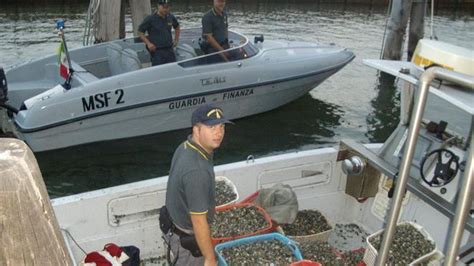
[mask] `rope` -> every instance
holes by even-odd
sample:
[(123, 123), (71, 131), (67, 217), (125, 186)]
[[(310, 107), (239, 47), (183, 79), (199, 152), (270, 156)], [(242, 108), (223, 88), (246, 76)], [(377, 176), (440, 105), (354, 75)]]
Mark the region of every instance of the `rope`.
[(66, 232), (71, 239), (84, 254), (87, 255), (87, 252), (79, 245), (75, 239), (68, 230), (65, 229), (61, 229), (65, 232)]
[(386, 16), (385, 26), (383, 38), (382, 43), (381, 52), (379, 58), (380, 59), (382, 59), (385, 47), (384, 48), (386, 35), (388, 22), (389, 18), (389, 15), (391, 11), (392, 4), (392, 0), (390, 0), (389, 3)]
[(96, 24), (94, 23), (94, 19), (95, 15), (99, 9), (101, 0), (91, 0), (89, 5), (86, 19), (86, 23), (83, 36), (83, 45), (86, 46), (91, 44), (91, 29), (92, 31), (92, 35), (95, 35), (96, 29)]

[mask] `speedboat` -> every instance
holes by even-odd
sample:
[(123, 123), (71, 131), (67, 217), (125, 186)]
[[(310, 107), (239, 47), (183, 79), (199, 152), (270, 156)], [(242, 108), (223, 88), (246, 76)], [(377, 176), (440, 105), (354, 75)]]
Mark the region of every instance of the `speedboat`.
[(71, 50), (69, 58), (72, 71), (70, 82), (66, 87), (58, 71), (58, 58), (53, 55), (9, 69), (5, 74), (8, 85), (8, 106), (19, 110), (12, 117), (15, 135), (27, 142), (34, 151), (43, 151), (99, 141), (131, 137), (190, 127), (190, 115), (197, 106), (208, 103), (215, 103), (223, 108), (231, 120), (268, 111), (301, 97), (349, 63), (355, 56), (351, 51), (332, 45), (320, 45), (311, 43), (263, 40), (263, 36), (256, 36), (253, 42), (243, 35), (229, 30), (230, 49), (222, 52), (227, 54), (229, 60), (223, 61), (221, 52), (205, 55), (201, 49), (201, 29), (184, 29), (181, 33), (180, 43), (176, 48), (177, 62), (151, 67), (149, 53), (142, 41), (135, 38), (114, 41)]
[[(459, 263), (473, 263), (474, 218), (472, 214), (474, 179), (474, 135), (472, 130), (474, 121), (474, 76), (436, 67), (427, 70), (411, 62), (376, 60), (365, 60), (365, 64), (399, 79), (401, 91), (400, 123), (384, 144), (363, 144), (350, 140), (342, 140), (338, 146), (314, 149), (258, 158), (250, 157), (246, 160), (215, 167), (216, 175), (225, 176), (234, 183), (242, 199), (263, 188), (268, 188), (280, 183), (290, 185), (297, 196), (299, 209), (319, 210), (333, 224), (355, 224), (371, 235), (361, 240), (361, 235), (357, 235), (360, 247), (365, 248), (363, 261), (368, 265), (385, 265), (394, 238), (395, 226), (402, 222), (416, 224), (425, 237), (434, 244), (433, 250), (419, 258), (416, 265), (453, 265)], [(74, 262), (80, 262), (86, 252), (101, 250), (105, 243), (112, 242), (122, 246), (134, 245), (140, 248), (144, 265), (160, 265), (158, 258), (165, 254), (158, 218), (160, 207), (164, 205), (168, 176), (152, 179), (54, 199), (50, 201), (63, 235), (60, 240)], [(11, 157), (22, 158), (27, 147), (12, 143), (4, 146)], [(371, 248), (368, 243), (370, 237), (382, 231), (387, 230), (379, 249)], [(406, 243), (402, 248), (408, 250), (418, 250), (418, 240)], [(342, 235), (341, 243), (354, 240)], [(28, 194), (19, 194), (25, 203)], [(45, 212), (43, 204), (38, 207), (38, 212)], [(0, 160), (7, 160), (8, 156), (0, 156)], [(41, 197), (33, 196), (29, 197), (34, 201)], [(9, 184), (25, 184), (18, 182), (9, 182)], [(16, 214), (12, 219), (12, 223), (16, 222)], [(331, 234), (339, 235), (335, 229)]]

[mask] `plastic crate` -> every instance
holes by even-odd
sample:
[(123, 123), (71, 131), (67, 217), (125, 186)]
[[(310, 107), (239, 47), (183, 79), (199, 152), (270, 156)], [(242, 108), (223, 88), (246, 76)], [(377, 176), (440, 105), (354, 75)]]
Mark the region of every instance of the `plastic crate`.
[(300, 261), (292, 263), (292, 264), (289, 265), (291, 266), (321, 266), (323, 265), (318, 262), (316, 262), (309, 260), (300, 260)]
[(424, 257), (417, 260), (417, 263), (420, 263), (421, 265), (434, 266), (439, 266), (443, 265), (444, 255), (441, 251), (437, 250), (435, 250), (435, 252), (431, 254), (431, 256)]
[(271, 233), (255, 236), (247, 237), (227, 242), (219, 244), (215, 247), (215, 251), (217, 255), (217, 259), (220, 266), (226, 266), (228, 265), (221, 253), (222, 249), (230, 248), (236, 246), (253, 243), (259, 241), (263, 241), (276, 240), (280, 242), (289, 248), (292, 252), (295, 258), (299, 261), (303, 259), (300, 251), (298, 247), (295, 242), (284, 236), (278, 233)]
[[(382, 234), (385, 229), (382, 229), (373, 234), (368, 236), (366, 240), (367, 244), (367, 248), (364, 255), (363, 261), (367, 266), (371, 266), (375, 265), (376, 258), (378, 254), (378, 251), (372, 245), (369, 240)], [(425, 229), (421, 226), (417, 224), (412, 222), (406, 221), (407, 222), (402, 222), (397, 225), (409, 224), (416, 228), (425, 238), (434, 244), (434, 250), (412, 261), (409, 265), (414, 265), (419, 263), (432, 256), (436, 253), (436, 244), (433, 239)]]
[(257, 191), (248, 196), (239, 203), (253, 203), (256, 198), (258, 197), (259, 191)]
[[(255, 204), (254, 202), (255, 200), (258, 196), (260, 191), (259, 190), (255, 192), (248, 196), (240, 202), (240, 204), (245, 203), (251, 203)], [(284, 235), (285, 235), (281, 227), (277, 222), (272, 219), (272, 222), (273, 226), (271, 230), (270, 230), (271, 232), (276, 231)]]
[(323, 215), (325, 219), (331, 228), (331, 229), (315, 234), (299, 236), (295, 236), (284, 234), (288, 237), (300, 243), (304, 243), (316, 241), (324, 242), (328, 241), (329, 237), (333, 230), (334, 226), (327, 218), (322, 212), (318, 211), (319, 212)]
[(246, 206), (250, 206), (254, 207), (259, 210), (268, 224), (266, 227), (255, 232), (249, 234), (243, 235), (224, 237), (215, 238), (211, 238), (212, 241), (214, 245), (218, 244), (219, 243), (247, 237), (252, 236), (269, 233), (275, 230), (271, 219), (267, 212), (264, 209), (257, 205), (250, 203), (239, 203), (237, 204), (227, 205), (227, 206), (216, 208), (216, 213), (218, 212), (222, 212), (235, 208), (241, 208)]
[(236, 195), (236, 198), (233, 200), (227, 203), (217, 206), (215, 207), (218, 208), (219, 208), (233, 204), (237, 202), (238, 202), (239, 198), (239, 194), (238, 193), (237, 188), (234, 183), (227, 178), (228, 177), (222, 176), (216, 176), (215, 179), (215, 181), (224, 181), (226, 184), (227, 185), (231, 187), (233, 191)]

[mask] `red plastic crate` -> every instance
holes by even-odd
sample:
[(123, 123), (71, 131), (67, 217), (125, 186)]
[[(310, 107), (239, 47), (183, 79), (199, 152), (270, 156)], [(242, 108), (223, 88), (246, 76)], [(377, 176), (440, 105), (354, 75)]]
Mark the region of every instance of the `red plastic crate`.
[(257, 191), (253, 193), (241, 201), (240, 203), (253, 203), (254, 201), (257, 197), (259, 193), (259, 191)]
[(216, 213), (221, 212), (235, 208), (240, 208), (248, 206), (252, 206), (256, 208), (261, 212), (268, 224), (268, 226), (255, 232), (249, 234), (243, 235), (225, 237), (215, 238), (211, 238), (212, 241), (214, 246), (219, 243), (220, 243), (237, 239), (252, 236), (269, 233), (274, 231), (274, 228), (273, 223), (270, 217), (266, 211), (264, 209), (257, 205), (250, 203), (237, 203), (239, 204), (234, 204), (217, 208), (216, 209)]
[[(260, 191), (258, 190), (247, 197), (241, 201), (240, 202), (241, 204), (246, 203), (251, 203), (256, 205), (258, 206), (260, 206), (254, 203), (255, 200), (258, 196)], [(280, 226), (276, 221), (272, 220), (272, 228), (270, 232), (278, 231), (279, 232), (284, 234), (284, 232), (282, 231)]]

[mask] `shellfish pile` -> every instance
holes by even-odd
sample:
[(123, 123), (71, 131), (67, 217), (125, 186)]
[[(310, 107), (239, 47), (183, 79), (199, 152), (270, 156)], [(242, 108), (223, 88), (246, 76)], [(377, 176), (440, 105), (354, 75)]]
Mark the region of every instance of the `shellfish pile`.
[[(420, 257), (434, 250), (436, 245), (430, 241), (420, 232), (416, 228), (409, 224), (400, 224), (402, 225), (397, 225), (394, 236), (393, 240), (392, 245), (389, 251), (388, 264), (394, 264), (405, 265), (410, 263)], [(369, 239), (369, 241), (376, 250), (379, 250), (381, 243), (383, 234), (381, 234)]]
[(345, 261), (341, 257), (337, 256), (334, 249), (326, 242), (313, 241), (311, 242), (307, 242), (300, 244), (300, 250), (302, 254), (304, 259), (310, 260), (321, 263), (323, 265), (345, 265)]
[(266, 240), (268, 241), (255, 242), (224, 249), (220, 252), (229, 265), (287, 265), (295, 261), (295, 259), (291, 250), (279, 241), (275, 240)]
[(342, 258), (343, 257), (345, 261), (345, 265), (358, 265), (362, 260), (363, 262), (364, 253), (365, 249), (361, 249), (361, 250), (348, 251), (342, 254)]
[(232, 187), (228, 185), (225, 181), (219, 180), (220, 181), (216, 181), (215, 194), (216, 206), (219, 206), (233, 201), (236, 200), (237, 196)]
[(363, 259), (365, 249), (363, 248), (366, 244), (365, 240), (368, 235), (367, 232), (356, 224), (352, 223), (350, 224), (336, 224), (331, 232), (327, 242), (321, 242), (316, 240), (301, 242), (300, 245), (300, 249), (304, 259), (306, 259), (320, 262), (324, 265), (356, 265), (362, 261)]
[(216, 212), (213, 223), (211, 225), (212, 238), (234, 237), (251, 234), (270, 226), (269, 221), (266, 220), (264, 214), (254, 206), (250, 205), (245, 206), (240, 206), (227, 209), (222, 211)]
[(302, 236), (316, 234), (332, 229), (327, 220), (319, 211), (315, 210), (300, 210), (297, 214), (295, 221), (291, 224), (285, 224), (281, 225), (283, 230), (286, 235), (293, 236)]
[(363, 229), (356, 224), (351, 223), (349, 224), (336, 224), (330, 236), (329, 235), (328, 243), (332, 246), (343, 252), (348, 251), (355, 250), (360, 248), (366, 246), (366, 239), (369, 234)]

